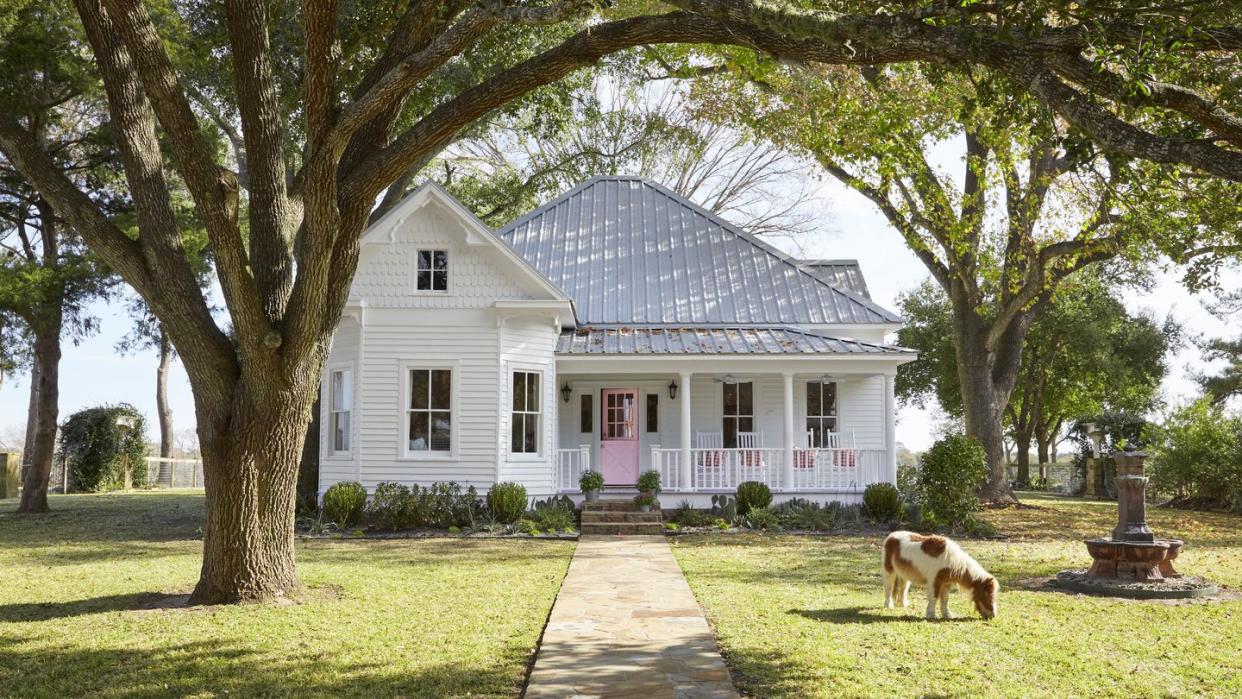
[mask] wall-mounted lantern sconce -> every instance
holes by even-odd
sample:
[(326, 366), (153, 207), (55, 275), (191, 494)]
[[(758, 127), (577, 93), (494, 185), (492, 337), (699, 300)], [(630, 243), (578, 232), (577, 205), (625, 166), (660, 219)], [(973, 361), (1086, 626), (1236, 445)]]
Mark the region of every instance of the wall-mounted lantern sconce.
[(568, 403), (571, 399), (572, 395), (572, 390), (567, 381), (561, 388), (561, 394), (564, 402)]
[(668, 386), (669, 396), (671, 400), (675, 400), (677, 395), (678, 389), (678, 385), (674, 379)]

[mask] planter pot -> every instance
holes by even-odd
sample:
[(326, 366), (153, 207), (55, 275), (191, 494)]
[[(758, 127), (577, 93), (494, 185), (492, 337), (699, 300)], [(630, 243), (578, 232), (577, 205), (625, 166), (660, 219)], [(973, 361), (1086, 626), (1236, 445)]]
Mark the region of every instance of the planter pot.
[(588, 490), (584, 491), (585, 501), (588, 502), (595, 502), (599, 500), (600, 492), (599, 490)]
[(645, 513), (652, 511), (652, 505), (638, 505), (638, 511)]

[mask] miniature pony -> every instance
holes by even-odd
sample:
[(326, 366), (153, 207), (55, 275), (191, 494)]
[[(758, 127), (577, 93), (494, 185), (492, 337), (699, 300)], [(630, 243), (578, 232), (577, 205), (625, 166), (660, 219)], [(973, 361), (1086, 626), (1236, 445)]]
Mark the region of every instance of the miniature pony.
[(890, 609), (896, 605), (907, 607), (907, 592), (911, 583), (926, 585), (928, 590), (927, 619), (934, 619), (936, 603), (940, 603), (941, 617), (952, 618), (948, 606), (948, 594), (953, 586), (970, 593), (974, 606), (984, 619), (991, 619), (997, 614), (998, 581), (955, 542), (943, 536), (926, 536), (906, 531), (896, 531), (885, 538), (882, 569), (885, 585), (885, 606)]

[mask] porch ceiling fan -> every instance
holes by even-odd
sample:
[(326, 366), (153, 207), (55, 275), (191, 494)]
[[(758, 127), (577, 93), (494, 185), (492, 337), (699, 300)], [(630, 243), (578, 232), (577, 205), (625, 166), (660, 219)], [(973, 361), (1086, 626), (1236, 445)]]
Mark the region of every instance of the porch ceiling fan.
[(738, 378), (731, 374), (726, 374), (720, 377), (712, 376), (712, 382), (731, 385), (739, 383)]

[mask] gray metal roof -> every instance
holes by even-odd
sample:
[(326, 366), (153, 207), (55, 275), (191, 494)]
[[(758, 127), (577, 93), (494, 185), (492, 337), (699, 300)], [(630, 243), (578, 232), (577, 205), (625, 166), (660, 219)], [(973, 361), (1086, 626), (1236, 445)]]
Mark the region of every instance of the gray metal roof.
[(838, 338), (785, 327), (764, 328), (678, 327), (584, 327), (565, 331), (559, 337), (556, 353), (563, 355), (643, 355), (704, 354), (708, 355), (731, 354), (907, 354), (913, 352), (903, 348)]
[(836, 287), (853, 293), (867, 299), (871, 298), (858, 261), (850, 259), (835, 259), (833, 260), (802, 260), (798, 262), (798, 266), (820, 279)]
[(607, 176), (590, 179), (555, 200), (500, 229), (499, 236), (574, 300), (579, 319), (585, 324), (782, 325), (898, 323), (902, 319), (861, 296), (839, 288), (798, 267), (797, 261), (661, 186), (641, 178)]

